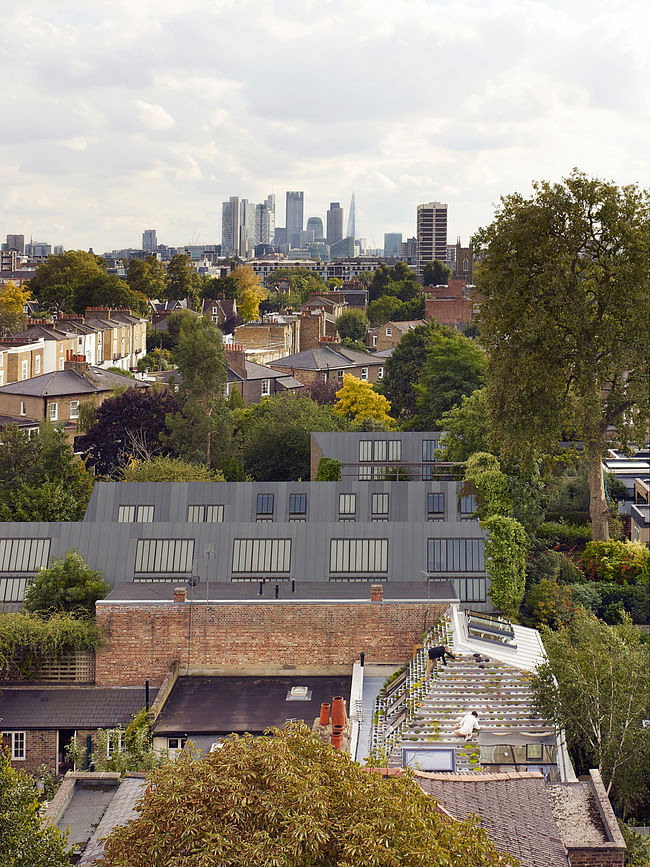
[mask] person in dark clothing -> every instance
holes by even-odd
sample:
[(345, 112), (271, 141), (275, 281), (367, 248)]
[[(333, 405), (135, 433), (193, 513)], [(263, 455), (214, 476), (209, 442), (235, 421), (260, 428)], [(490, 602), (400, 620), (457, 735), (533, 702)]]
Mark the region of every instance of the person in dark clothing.
[(425, 680), (429, 680), (431, 672), (435, 666), (436, 659), (442, 659), (443, 664), (446, 666), (446, 658), (455, 659), (455, 656), (451, 653), (451, 649), (447, 646), (429, 647), (426, 668)]

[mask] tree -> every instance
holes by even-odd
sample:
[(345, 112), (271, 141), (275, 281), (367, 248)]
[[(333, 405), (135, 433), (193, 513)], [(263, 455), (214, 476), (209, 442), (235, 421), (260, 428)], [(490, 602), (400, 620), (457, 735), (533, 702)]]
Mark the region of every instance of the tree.
[(145, 260), (133, 258), (129, 260), (126, 276), (126, 281), (129, 287), (133, 291), (141, 293), (148, 298), (157, 299), (166, 297), (168, 279), (164, 264), (154, 256), (148, 256)]
[(487, 378), (491, 422), (504, 450), (528, 455), (535, 450), (551, 450), (564, 432), (583, 442), (588, 466), (590, 506), (594, 539), (607, 539), (609, 513), (604, 491), (601, 465), (608, 428), (615, 425), (623, 442), (637, 434), (646, 435), (650, 413), (647, 348), (650, 343), (650, 291), (649, 195), (634, 186), (618, 187), (575, 171), (561, 183), (536, 182), (530, 199), (515, 193), (502, 199), (493, 224), (479, 231), (474, 239), (479, 261), (475, 278), (484, 298), (481, 307), (481, 339), (489, 355)]
[(642, 635), (626, 616), (621, 624), (607, 625), (582, 609), (578, 609), (568, 625), (556, 632), (543, 631), (543, 640), (548, 659), (537, 670), (532, 682), (538, 708), (544, 717), (566, 732), (567, 742), (579, 773), (596, 766), (602, 776), (608, 795), (612, 792), (616, 804), (627, 813), (635, 804), (643, 804), (648, 794), (650, 758), (650, 729), (643, 726), (643, 721), (650, 718), (650, 670), (647, 645)]
[(245, 472), (257, 480), (308, 480), (310, 473), (310, 455), (311, 431), (333, 431), (346, 429), (345, 423), (329, 405), (320, 405), (305, 395), (280, 394), (253, 405), (239, 412), (236, 425), (236, 439), (238, 450)]
[(167, 294), (169, 299), (174, 300), (189, 299), (194, 307), (198, 307), (201, 282), (200, 277), (192, 265), (190, 256), (186, 254), (175, 254), (167, 265)]
[(513, 506), (509, 488), (508, 477), (502, 472), (498, 459), (492, 454), (481, 452), (476, 452), (467, 459), (464, 478), (466, 485), (470, 486), (478, 495), (477, 514), (480, 519), (484, 520), (494, 515), (511, 515), (513, 511)]
[(428, 286), (447, 285), (452, 272), (444, 263), (437, 259), (432, 262), (426, 264), (423, 270), (423, 285)]
[(51, 566), (37, 573), (33, 583), (29, 586), (25, 595), (24, 606), (26, 611), (42, 614), (51, 614), (65, 612), (79, 616), (94, 617), (96, 600), (106, 597), (111, 587), (102, 577), (101, 571), (93, 570), (76, 550), (67, 553), (64, 558), (54, 561)]
[(0, 337), (9, 337), (24, 329), (28, 318), (25, 313), (25, 306), (31, 297), (30, 291), (19, 287), (10, 281), (0, 287)]
[(340, 461), (332, 458), (322, 457), (319, 462), (315, 481), (341, 481), (342, 475), (342, 465)]
[(155, 454), (169, 455), (170, 450), (160, 437), (166, 430), (166, 417), (178, 411), (178, 401), (168, 389), (163, 387), (154, 387), (146, 389), (129, 388), (116, 397), (106, 399), (96, 410), (95, 423), (86, 434), (77, 438), (77, 448), (83, 453), (98, 475), (107, 476), (119, 474), (132, 457), (150, 457)]
[(42, 422), (39, 427), (39, 436), (31, 436), (19, 430), (17, 425), (10, 425), (3, 428), (0, 443), (0, 521), (77, 521), (82, 519), (93, 487), (93, 478), (83, 463), (76, 456), (64, 431), (48, 422)]
[(123, 307), (132, 308), (140, 304), (125, 282), (114, 274), (108, 274), (100, 271), (97, 275), (76, 286), (73, 297), (73, 308), (75, 312), (82, 313), (89, 307), (103, 307), (116, 308)]
[(79, 250), (73, 250), (49, 256), (45, 262), (37, 266), (35, 274), (29, 281), (29, 288), (34, 297), (38, 299), (41, 309), (56, 311), (72, 312), (75, 308), (75, 297), (81, 288), (96, 278), (106, 275), (106, 261), (99, 256)]
[(471, 395), (462, 398), (461, 403), (443, 414), (441, 420), (441, 426), (445, 433), (440, 444), (440, 456), (443, 461), (464, 461), (476, 451), (496, 453), (496, 449), (493, 445), (492, 434), (488, 422), (487, 390), (484, 388), (475, 390)]
[(55, 826), (41, 821), (39, 814), (40, 805), (36, 785), (31, 776), (23, 770), (13, 770), (7, 751), (0, 745), (0, 808), (1, 812), (0, 855), (0, 863), (9, 867), (67, 867), (70, 863), (66, 838)]
[(225, 354), (220, 330), (210, 321), (201, 316), (185, 323), (181, 330), (175, 355), (181, 379), (179, 390), (180, 412), (168, 413), (166, 421), (169, 435), (163, 438), (176, 454), (191, 463), (203, 463), (209, 467), (215, 465), (225, 456), (230, 436), (227, 406), (224, 395), (226, 379)]
[(371, 326), (375, 327), (386, 323), (390, 321), (402, 321), (399, 317), (404, 304), (394, 295), (387, 294), (370, 302), (367, 309), (367, 315)]
[(481, 526), (489, 532), (489, 537), (485, 541), (486, 570), (491, 582), (489, 593), (492, 602), (498, 610), (509, 616), (516, 616), (524, 596), (525, 588), (526, 557), (529, 545), (528, 537), (522, 525), (513, 517), (496, 514), (481, 522)]
[(369, 324), (366, 316), (361, 310), (352, 308), (343, 312), (336, 320), (335, 327), (341, 338), (356, 341), (364, 341)]
[(259, 303), (268, 297), (268, 292), (262, 285), (258, 277), (249, 266), (238, 266), (231, 274), (237, 285), (237, 310), (245, 321), (256, 321), (259, 317)]
[[(114, 729), (98, 729), (93, 740), (94, 748), (90, 758), (90, 764), (95, 772), (116, 772), (122, 775), (129, 771), (149, 771), (170, 762), (169, 754), (158, 755), (153, 748), (153, 727), (151, 714), (147, 709), (143, 708), (135, 714), (125, 729), (118, 727)], [(85, 745), (80, 745), (76, 735), (72, 738), (68, 751), (68, 758), (76, 767), (84, 767), (86, 760), (86, 752)], [(112, 748), (109, 752), (109, 743)]]
[(420, 325), (404, 334), (386, 361), (383, 380), (378, 388), (390, 402), (394, 417), (404, 426), (408, 426), (416, 411), (417, 392), (415, 387), (426, 361), (431, 337), (431, 328), (427, 325)]
[(346, 418), (359, 422), (370, 420), (381, 423), (387, 429), (394, 427), (395, 421), (390, 415), (391, 404), (384, 395), (375, 391), (371, 383), (359, 379), (350, 374), (343, 373), (343, 387), (336, 392), (337, 400), (333, 410)]
[(429, 337), (427, 344), (426, 358), (418, 379), (414, 384), (417, 414), (413, 422), (413, 428), (421, 430), (439, 430), (443, 414), (459, 404), (464, 396), (469, 395), (484, 384), (485, 372), (485, 355), (475, 343), (455, 330), (442, 325), (436, 325), (429, 328)]
[(138, 459), (132, 458), (126, 467), (121, 470), (121, 481), (126, 482), (215, 482), (224, 481), (223, 473), (211, 469), (203, 464), (193, 464), (178, 458), (167, 455), (156, 455), (149, 459)]
[(205, 280), (201, 291), (201, 299), (215, 299), (222, 295), (229, 300), (234, 300), (237, 296), (237, 279), (231, 274), (223, 277), (213, 277)]
[(513, 863), (496, 852), (484, 829), (473, 823), (456, 821), (442, 815), (410, 776), (383, 778), (377, 773), (362, 769), (341, 752), (320, 740), (303, 725), (292, 724), (282, 730), (270, 729), (265, 737), (230, 735), (221, 749), (201, 758), (183, 754), (176, 762), (153, 772), (138, 818), (115, 831), (107, 838), (104, 865), (108, 867), (158, 867), (175, 864), (194, 867), (204, 864), (253, 865), (285, 865), (291, 867), (363, 864), (372, 867), (453, 863), (457, 867)]

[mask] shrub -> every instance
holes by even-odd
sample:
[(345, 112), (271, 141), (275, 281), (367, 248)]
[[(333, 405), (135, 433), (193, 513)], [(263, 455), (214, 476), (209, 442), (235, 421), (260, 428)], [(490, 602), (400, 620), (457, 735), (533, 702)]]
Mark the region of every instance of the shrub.
[(491, 533), (485, 543), (486, 569), (491, 580), (490, 597), (496, 608), (509, 616), (517, 615), (525, 590), (525, 573), (528, 538), (524, 528), (514, 518), (500, 515), (495, 515), (482, 522), (483, 527)]
[(592, 539), (592, 530), (591, 525), (583, 525), (575, 523), (545, 522), (540, 525), (540, 535), (551, 542), (567, 545), (576, 545), (581, 547)]
[(101, 571), (93, 570), (76, 550), (66, 553), (65, 557), (54, 562), (49, 568), (43, 569), (36, 574), (34, 582), (28, 588), (24, 601), (24, 607), (26, 611), (48, 614), (55, 612), (67, 612), (75, 616), (94, 617), (96, 601), (106, 596), (110, 590), (110, 585), (102, 577)]
[(19, 612), (0, 615), (0, 678), (8, 680), (28, 679), (35, 676), (45, 662), (59, 659), (65, 654), (75, 650), (86, 650), (97, 646), (99, 637), (94, 620), (88, 619), (77, 619), (65, 613), (57, 614), (45, 621), (32, 614)]
[(572, 590), (569, 586), (560, 584), (555, 581), (544, 578), (530, 590), (527, 596), (524, 609), (532, 626), (537, 627), (545, 625), (553, 629), (557, 629), (570, 623), (575, 613), (575, 603)]
[(605, 581), (611, 581), (621, 584), (635, 584), (650, 571), (650, 550), (638, 542), (609, 540), (607, 541), (591, 541), (586, 545), (583, 560), (585, 574), (591, 579)]
[(341, 462), (335, 459), (324, 457), (320, 459), (317, 472), (316, 481), (341, 481)]

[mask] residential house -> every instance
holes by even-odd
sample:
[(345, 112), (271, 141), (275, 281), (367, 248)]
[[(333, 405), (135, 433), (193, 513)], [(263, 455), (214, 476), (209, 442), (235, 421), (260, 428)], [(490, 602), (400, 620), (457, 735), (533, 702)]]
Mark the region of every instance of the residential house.
[(426, 325), (426, 320), (411, 320), (407, 321), (391, 321), (383, 325), (370, 328), (367, 333), (366, 338), (366, 345), (370, 351), (375, 351), (379, 352), (394, 348), (400, 340), (403, 335), (421, 325)]
[(277, 360), (272, 363), (273, 367), (293, 376), (307, 386), (319, 381), (330, 383), (338, 389), (343, 386), (343, 374), (347, 373), (365, 381), (375, 383), (383, 378), (384, 368), (384, 359), (345, 347), (331, 339), (321, 340), (319, 347), (304, 350), (300, 352)]
[(287, 392), (296, 393), (302, 391), (304, 387), (302, 383), (294, 377), (278, 371), (272, 368), (255, 362), (246, 357), (246, 348), (240, 344), (231, 344), (225, 343), (227, 372), (226, 395), (230, 396), (234, 387), (239, 391), (246, 406), (252, 403), (257, 403), (262, 399), (273, 395)]
[(448, 285), (425, 287), (425, 314), (427, 321), (434, 320), (439, 323), (459, 328), (473, 321), (480, 309), (480, 294), (476, 288), (461, 278), (450, 278)]
[(242, 346), (250, 360), (262, 364), (269, 364), (276, 360), (301, 350), (300, 336), (301, 318), (290, 314), (273, 313), (264, 315), (262, 321), (248, 322), (237, 326), (234, 330), (234, 342)]
[(43, 339), (29, 338), (2, 338), (0, 342), (0, 386), (18, 381), (23, 381), (44, 372), (45, 368), (44, 360), (45, 352), (45, 345)]

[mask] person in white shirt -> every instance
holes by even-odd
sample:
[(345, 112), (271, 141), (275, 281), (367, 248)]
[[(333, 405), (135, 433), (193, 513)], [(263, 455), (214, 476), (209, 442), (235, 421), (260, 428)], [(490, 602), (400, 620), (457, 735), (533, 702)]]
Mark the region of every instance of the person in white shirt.
[(478, 715), (476, 711), (472, 711), (471, 713), (468, 713), (463, 717), (459, 727), (454, 731), (454, 735), (458, 737), (465, 737), (466, 740), (470, 740), (474, 730), (480, 730), (480, 726), (478, 722)]

